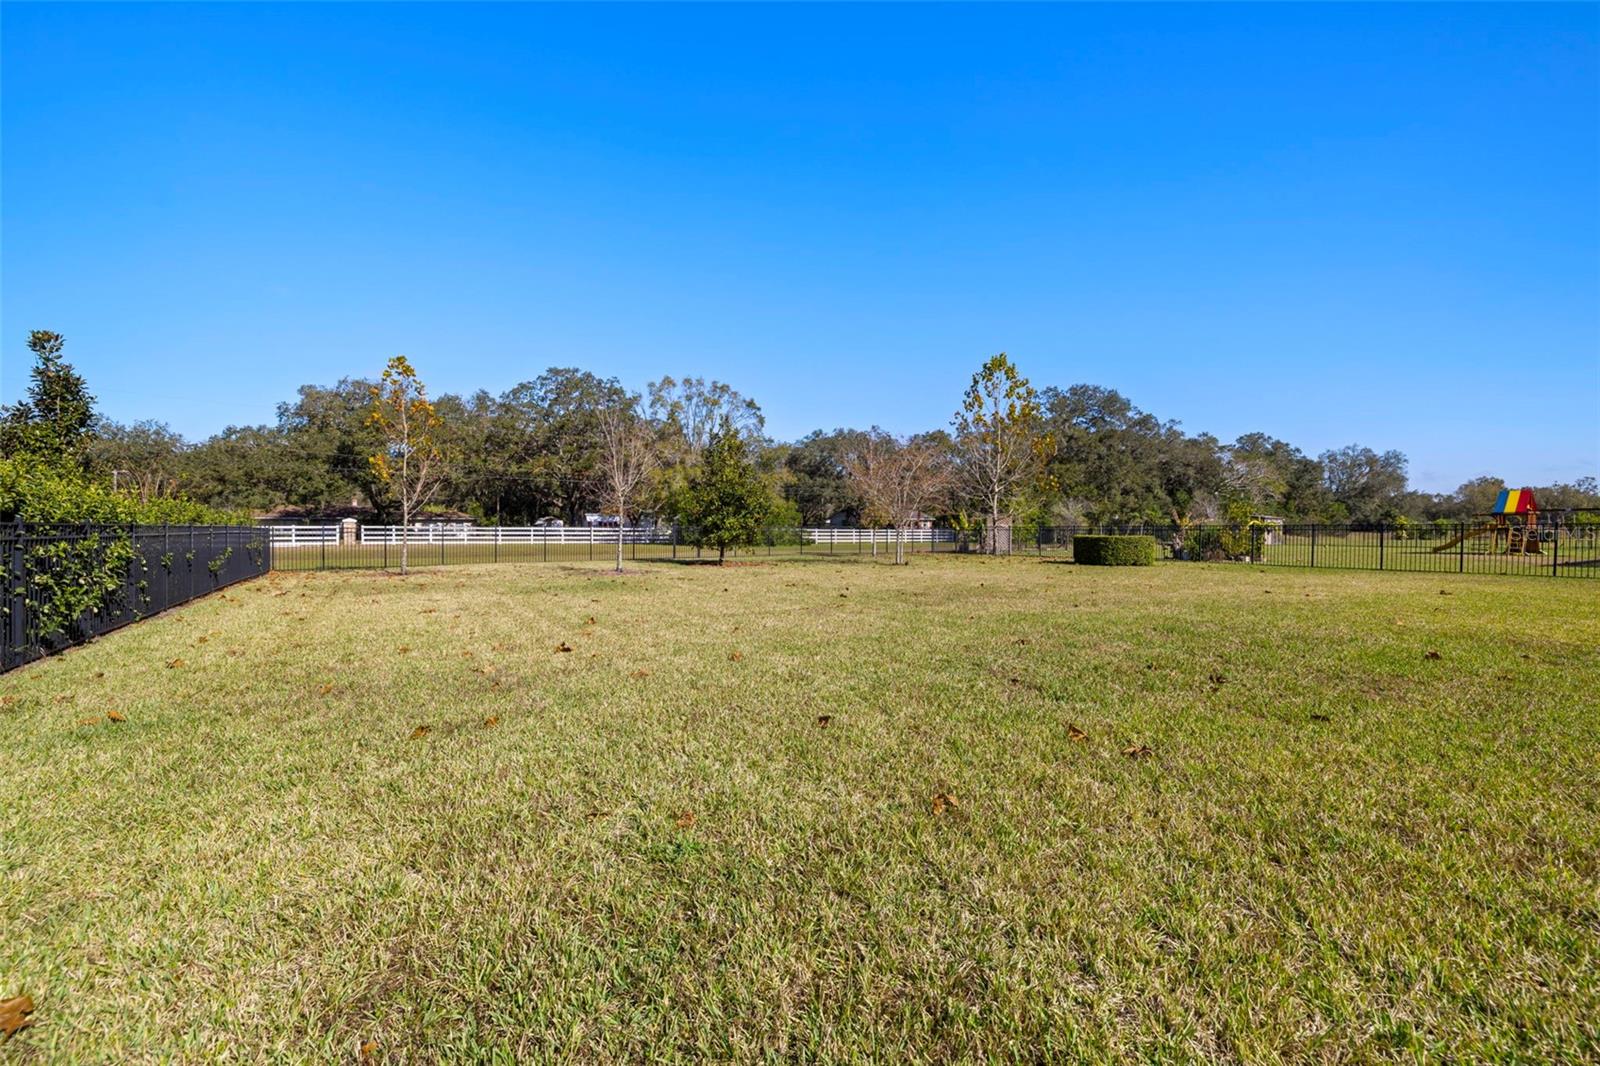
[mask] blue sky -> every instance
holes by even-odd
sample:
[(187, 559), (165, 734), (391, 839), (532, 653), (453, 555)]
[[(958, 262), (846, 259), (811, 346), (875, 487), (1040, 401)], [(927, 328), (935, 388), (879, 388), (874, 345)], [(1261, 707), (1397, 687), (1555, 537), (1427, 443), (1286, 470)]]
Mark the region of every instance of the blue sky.
[(577, 365), (637, 387), (664, 373), (717, 376), (758, 399), (779, 437), (848, 424), (911, 431), (946, 424), (975, 365), (1004, 348), (1039, 385), (1088, 381), (1119, 388), (1145, 409), (1223, 438), (1261, 429), (1315, 452), (1354, 441), (1408, 453), (1414, 484), (1443, 490), (1481, 472), (1536, 484), (1600, 471), (1600, 5), (1445, 6), (165, 6), (6, 5), (2, 8), (0, 386), (9, 400), (26, 384), (28, 329), (57, 329), (113, 418), (159, 418), (191, 437), (271, 418), (299, 384), (376, 373), (392, 353), (408, 354), (435, 391), (502, 390), (553, 365)]

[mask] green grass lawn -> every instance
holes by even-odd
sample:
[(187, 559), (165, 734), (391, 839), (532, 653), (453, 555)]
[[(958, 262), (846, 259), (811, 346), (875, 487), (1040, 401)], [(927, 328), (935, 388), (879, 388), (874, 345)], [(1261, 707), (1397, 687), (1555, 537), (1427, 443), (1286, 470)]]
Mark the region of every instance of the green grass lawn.
[(462, 566), (399, 576), (359, 572), (280, 575), (236, 588), (0, 679), (0, 996), (31, 995), (37, 1022), (0, 1048), (15, 1061), (259, 1060), (374, 1061), (954, 1060), (1581, 1060), (1600, 1053), (1600, 598), (1590, 583), (1187, 565), (1110, 570), (1044, 560), (919, 557), (908, 568), (818, 560), (719, 568), (650, 563), (621, 578), (589, 565)]

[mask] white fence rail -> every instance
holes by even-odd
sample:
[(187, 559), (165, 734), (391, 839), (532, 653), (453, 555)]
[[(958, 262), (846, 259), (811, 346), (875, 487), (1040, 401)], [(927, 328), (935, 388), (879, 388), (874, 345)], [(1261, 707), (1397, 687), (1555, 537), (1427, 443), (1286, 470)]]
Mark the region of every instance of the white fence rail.
[[(543, 527), (474, 526), (461, 524), (420, 524), (409, 527), (368, 525), (359, 527), (360, 544), (398, 544), (404, 541), (415, 544), (616, 544), (618, 533), (617, 527), (595, 526)], [(276, 525), (267, 527), (273, 547), (336, 545), (340, 543), (340, 525)], [(893, 544), (897, 538), (894, 530), (823, 527), (797, 530), (808, 544)], [(621, 531), (624, 544), (667, 544), (675, 542), (673, 526), (625, 526)], [(908, 529), (902, 533), (906, 544), (950, 543), (957, 540), (957, 532), (946, 529)]]
[[(435, 543), (507, 544), (615, 544), (618, 536), (617, 527), (583, 526), (561, 527), (498, 527), (417, 525), (412, 527), (392, 526), (363, 526), (359, 532), (362, 544)], [(621, 530), (623, 543), (672, 543), (671, 526), (655, 527), (626, 527)]]
[(270, 542), (274, 547), (293, 547), (339, 543), (339, 525), (273, 525), (265, 527), (268, 531)]
[[(893, 543), (898, 539), (895, 531), (890, 529), (839, 528), (825, 527), (803, 529), (799, 531), (809, 542), (823, 544)], [(957, 531), (947, 529), (908, 529), (903, 532), (904, 543), (911, 544), (950, 543), (958, 539)]]

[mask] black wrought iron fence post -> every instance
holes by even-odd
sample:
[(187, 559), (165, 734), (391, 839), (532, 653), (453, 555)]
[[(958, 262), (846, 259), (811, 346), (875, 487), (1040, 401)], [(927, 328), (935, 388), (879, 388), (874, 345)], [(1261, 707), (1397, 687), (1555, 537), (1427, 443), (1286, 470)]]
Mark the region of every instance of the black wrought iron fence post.
[(1385, 569), (1385, 523), (1381, 522), (1378, 525), (1378, 568), (1380, 571)]
[(1467, 537), (1467, 525), (1464, 521), (1457, 524), (1458, 573), (1464, 573), (1465, 555), (1465, 544)]

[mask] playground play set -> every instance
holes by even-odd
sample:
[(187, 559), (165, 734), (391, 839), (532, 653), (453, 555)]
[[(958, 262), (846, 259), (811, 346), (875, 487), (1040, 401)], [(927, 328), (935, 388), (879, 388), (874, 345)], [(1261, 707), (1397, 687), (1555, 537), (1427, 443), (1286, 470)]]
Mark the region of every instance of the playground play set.
[(1461, 542), (1489, 535), (1489, 551), (1519, 554), (1543, 554), (1539, 530), (1537, 505), (1531, 489), (1502, 489), (1491, 511), (1474, 517), (1486, 517), (1492, 520), (1474, 526), (1432, 550), (1437, 553), (1456, 547)]

